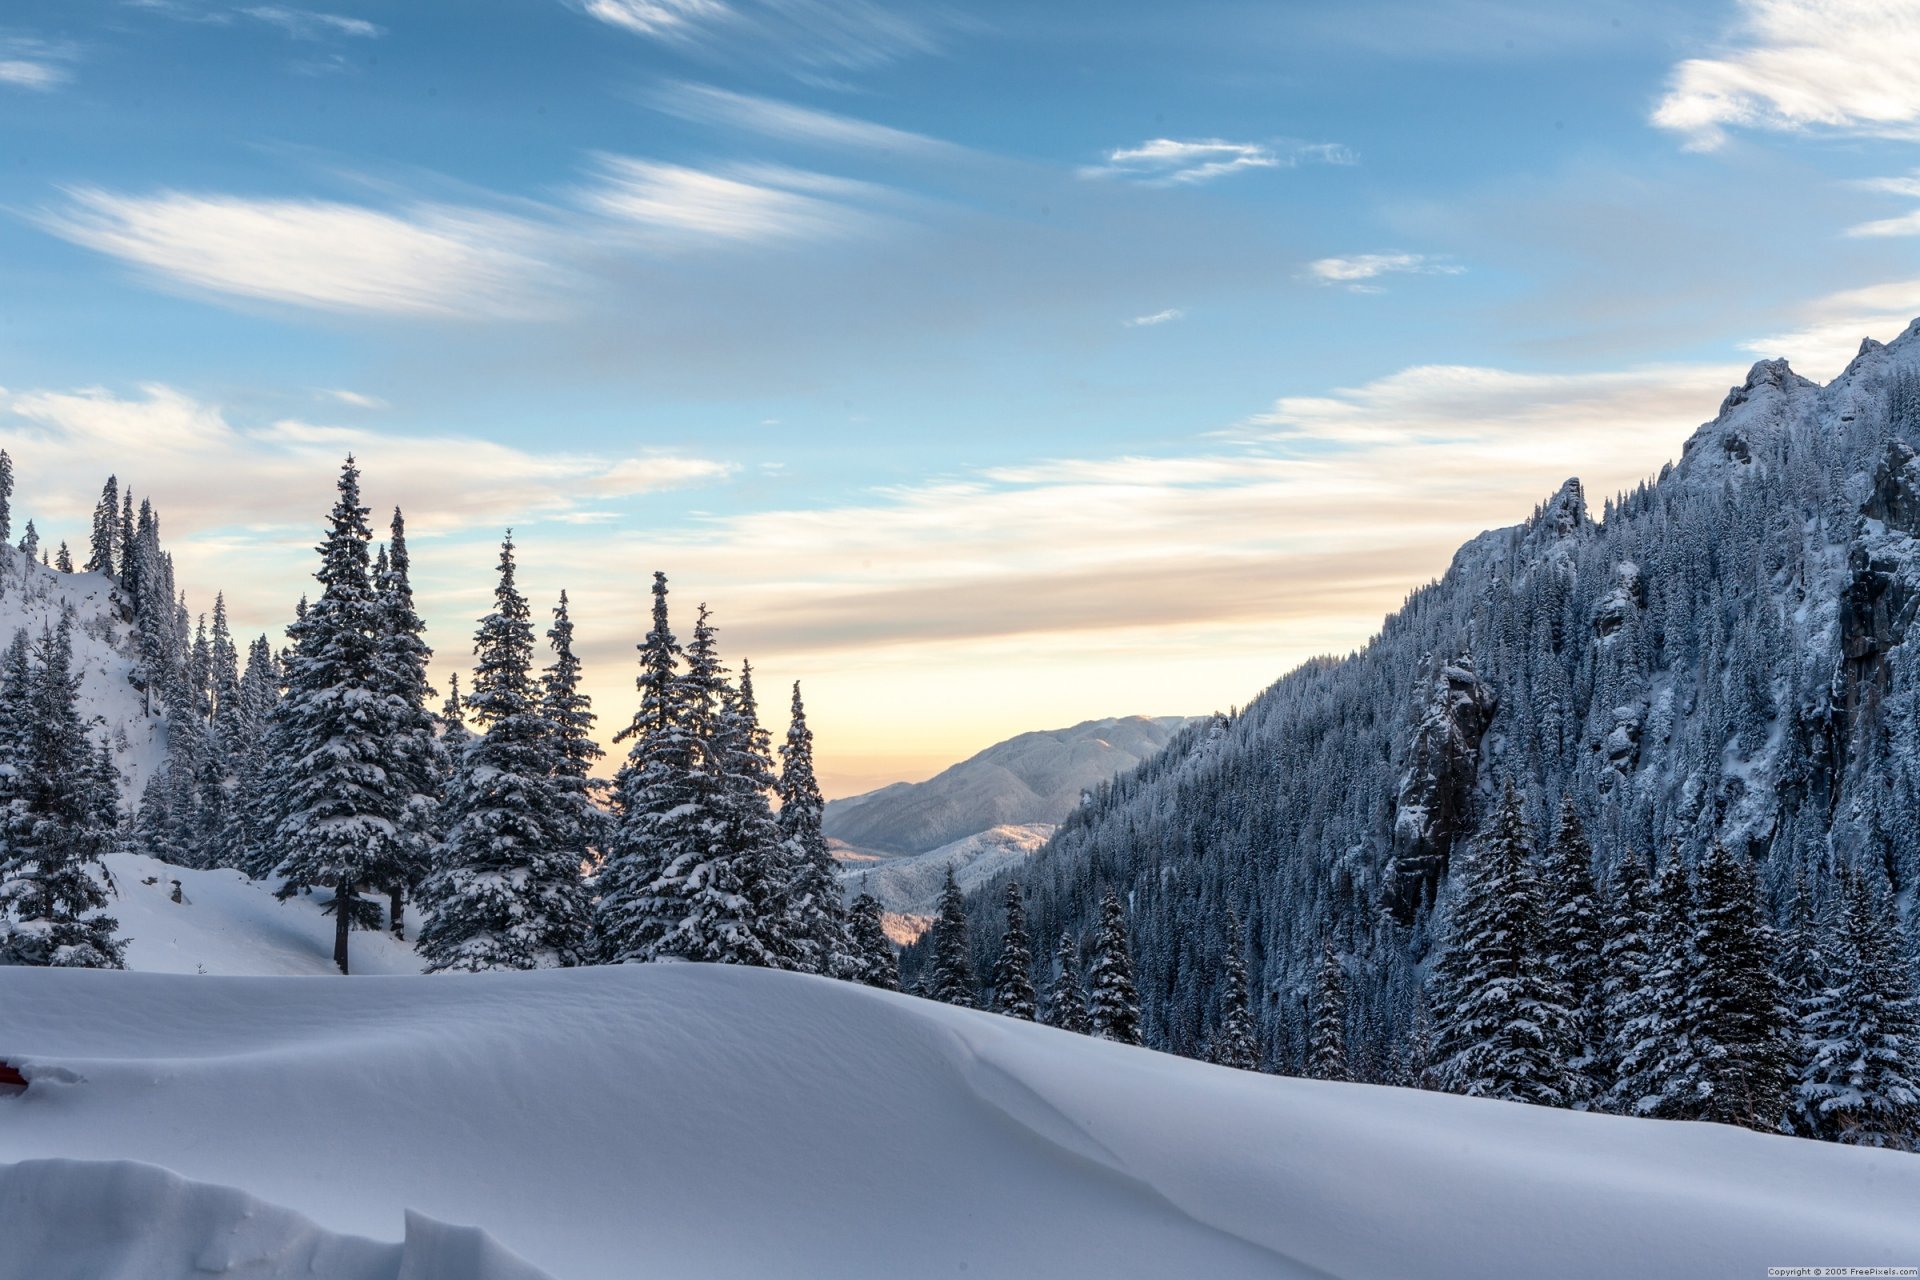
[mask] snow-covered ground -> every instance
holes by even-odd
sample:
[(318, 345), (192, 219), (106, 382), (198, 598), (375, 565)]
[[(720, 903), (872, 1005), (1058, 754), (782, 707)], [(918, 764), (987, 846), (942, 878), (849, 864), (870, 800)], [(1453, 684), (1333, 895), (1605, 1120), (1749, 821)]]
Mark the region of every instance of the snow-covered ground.
[[(0, 972), (0, 1058), (21, 1066), (31, 1086), (0, 1101), (0, 1161), (87, 1161), (0, 1169), (0, 1277), (180, 1276), (189, 1256), (240, 1275), (310, 1275), (314, 1250), (331, 1251), (341, 1278), (525, 1276), (503, 1249), (558, 1280), (575, 1278), (962, 1275), (1291, 1277), (1758, 1276), (1769, 1266), (1920, 1263), (1920, 1159), (1702, 1125), (1638, 1121), (1378, 1087), (1266, 1078), (819, 978), (699, 964), (430, 977), (237, 978), (18, 969)], [(302, 1215), (324, 1232), (412, 1242), (412, 1264), (302, 1226)], [(480, 1227), (491, 1239), (445, 1232), (436, 1222)]]
[[(337, 975), (332, 956), (335, 923), (319, 909), (328, 891), (278, 901), (271, 891), (278, 883), (253, 881), (231, 869), (190, 870), (138, 854), (116, 853), (105, 859), (119, 894), (106, 909), (119, 923), (118, 936), (129, 940), (126, 956), (129, 969), (145, 972), (248, 976)], [(356, 974), (419, 974), (422, 963), (411, 946), (382, 931), (358, 930), (350, 939), (350, 966)], [(180, 882), (182, 902), (172, 902), (173, 881)]]

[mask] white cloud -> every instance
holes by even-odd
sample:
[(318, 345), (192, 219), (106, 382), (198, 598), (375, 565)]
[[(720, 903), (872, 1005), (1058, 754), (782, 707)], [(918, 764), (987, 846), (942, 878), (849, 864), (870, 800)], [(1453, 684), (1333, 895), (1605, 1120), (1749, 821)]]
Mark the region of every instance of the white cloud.
[(1111, 150), (1102, 165), (1083, 167), (1080, 172), (1083, 177), (1120, 177), (1159, 185), (1194, 184), (1248, 169), (1291, 168), (1304, 163), (1347, 165), (1358, 163), (1353, 151), (1339, 144), (1233, 142), (1221, 139), (1179, 140), (1158, 137), (1134, 146)]
[(605, 23), (645, 36), (659, 37), (685, 34), (700, 23), (729, 17), (733, 11), (718, 0), (585, 0), (582, 6), (585, 13)]
[(0, 85), (45, 92), (56, 88), (72, 80), (70, 65), (79, 55), (79, 49), (71, 43), (21, 35), (0, 35)]
[(342, 203), (164, 192), (148, 196), (126, 196), (91, 188), (70, 189), (67, 205), (41, 214), (39, 224), (60, 237), (135, 264), (173, 281), (202, 289), (332, 311), (456, 317), (524, 316), (541, 311), (535, 292), (552, 271), (535, 256), (540, 233), (528, 223), (501, 215), (447, 206), (420, 206), (400, 215)]
[(1170, 308), (1154, 313), (1135, 317), (1124, 322), (1127, 327), (1140, 327), (1155, 326), (1179, 320), (1186, 316), (1183, 308)]
[(664, 113), (699, 123), (725, 125), (776, 138), (818, 145), (896, 153), (954, 153), (963, 149), (934, 138), (848, 116), (701, 84), (677, 83), (648, 95), (645, 101)]
[(841, 234), (867, 221), (867, 215), (832, 197), (876, 195), (878, 190), (864, 184), (779, 166), (744, 167), (729, 175), (679, 165), (608, 155), (600, 157), (601, 181), (583, 194), (588, 206), (603, 215), (659, 232), (725, 241), (754, 242), (819, 238)]
[(377, 397), (360, 393), (347, 389), (328, 389), (322, 394), (335, 401), (356, 408), (371, 410), (382, 410), (390, 407), (387, 401)]
[(940, 50), (946, 30), (956, 25), (955, 18), (935, 12), (910, 15), (897, 6), (864, 0), (644, 0), (566, 0), (586, 15), (633, 35), (770, 62), (786, 70), (861, 70)]
[(69, 79), (69, 73), (63, 68), (50, 63), (17, 58), (0, 59), (0, 84), (41, 91), (53, 89)]
[(1653, 124), (1684, 134), (1693, 149), (1711, 149), (1722, 144), (1730, 127), (1796, 132), (1818, 129), (1904, 139), (1920, 137), (1920, 80), (1913, 72), (1920, 59), (1920, 9), (1899, 0), (1740, 0), (1741, 20), (1728, 46), (1719, 56), (1684, 60), (1671, 73), (1668, 90), (1652, 114)]
[(1324, 258), (1308, 263), (1307, 273), (1310, 277), (1324, 284), (1343, 284), (1355, 292), (1380, 292), (1380, 287), (1365, 283), (1390, 274), (1454, 275), (1463, 273), (1465, 268), (1439, 257), (1408, 253), (1386, 253)]
[(281, 28), (294, 38), (311, 40), (337, 36), (353, 38), (376, 38), (384, 34), (384, 29), (372, 22), (363, 19), (276, 5), (252, 6), (241, 10), (245, 15)]
[(1819, 298), (1801, 308), (1804, 318), (1798, 328), (1743, 343), (1742, 348), (1762, 357), (1788, 356), (1797, 371), (1823, 381), (1839, 373), (1858, 352), (1863, 337), (1870, 335), (1888, 336), (1903, 331), (1920, 312), (1920, 279), (1907, 279), (1838, 292)]

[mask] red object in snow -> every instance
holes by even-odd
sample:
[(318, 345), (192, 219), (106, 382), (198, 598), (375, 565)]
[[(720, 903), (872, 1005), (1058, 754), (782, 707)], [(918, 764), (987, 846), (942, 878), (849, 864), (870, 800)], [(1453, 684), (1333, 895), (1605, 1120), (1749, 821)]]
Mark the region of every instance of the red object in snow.
[(27, 1079), (15, 1068), (10, 1064), (0, 1060), (0, 1086), (9, 1085), (25, 1088), (28, 1084)]

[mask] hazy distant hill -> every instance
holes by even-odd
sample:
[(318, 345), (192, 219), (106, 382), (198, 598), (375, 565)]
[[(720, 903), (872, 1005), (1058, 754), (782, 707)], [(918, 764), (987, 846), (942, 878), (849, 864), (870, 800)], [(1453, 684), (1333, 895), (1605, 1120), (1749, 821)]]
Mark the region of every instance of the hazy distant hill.
[(1059, 823), (1079, 803), (1081, 794), (1157, 753), (1187, 721), (1184, 717), (1131, 716), (1090, 721), (1066, 729), (1025, 733), (994, 745), (922, 783), (899, 783), (857, 796), (829, 802), (825, 814), (825, 834), (861, 850), (894, 855), (921, 854), (998, 826)]

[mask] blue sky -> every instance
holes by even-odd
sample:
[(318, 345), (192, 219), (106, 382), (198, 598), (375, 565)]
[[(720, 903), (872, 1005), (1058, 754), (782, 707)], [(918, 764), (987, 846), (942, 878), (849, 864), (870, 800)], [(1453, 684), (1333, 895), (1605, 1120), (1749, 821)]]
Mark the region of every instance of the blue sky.
[(1886, 337), (1920, 311), (1917, 20), (1907, 7), (1829, 0), (1569, 6), (1500, 3), (895, 5), (866, 0), (329, 0), (314, 8), (217, 0), (14, 0), (0, 24), (0, 436), (21, 467), (21, 505), (55, 536), (76, 536), (109, 469), (160, 504), (197, 608), (221, 585), (244, 623), (277, 632), (297, 595), (338, 454), (359, 451), (374, 504), (405, 504), (440, 656), (455, 664), (489, 588), (489, 541), (512, 523), (535, 594), (571, 589), (605, 716), (621, 721), (648, 573), (666, 568), (686, 604), (709, 599), (728, 645), (774, 679), (805, 679), (836, 788), (919, 774), (1008, 733), (1105, 714), (1197, 712), (1243, 700), (1302, 656), (1351, 647), (1473, 531), (1516, 519), (1569, 473), (1601, 495), (1657, 469), (1757, 354), (1831, 377), (1863, 333)]

